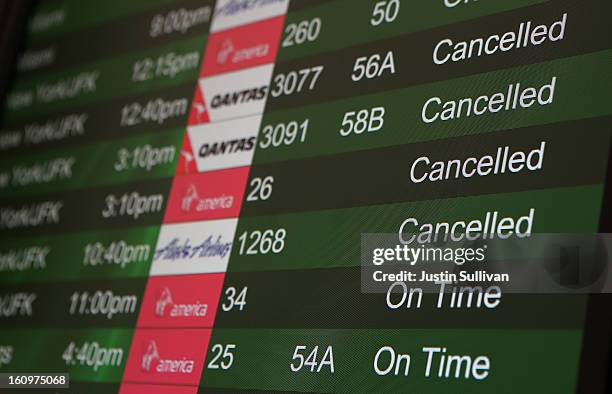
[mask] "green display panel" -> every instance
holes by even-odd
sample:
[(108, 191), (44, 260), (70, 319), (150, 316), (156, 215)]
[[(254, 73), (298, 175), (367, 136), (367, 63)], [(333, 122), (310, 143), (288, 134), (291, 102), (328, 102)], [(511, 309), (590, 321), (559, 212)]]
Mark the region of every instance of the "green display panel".
[[(7, 26), (19, 26), (2, 39), (19, 50), (0, 52), (11, 70), (0, 104), (0, 393), (66, 393), (181, 394), (253, 392), (440, 393), (610, 393), (609, 367), (612, 329), (610, 312), (611, 201), (612, 3), (607, 0), (413, 0), (133, 0), (115, 1), (39, 0), (14, 6), (28, 16), (23, 24), (0, 13)], [(409, 274), (436, 274), (437, 280), (415, 280)]]

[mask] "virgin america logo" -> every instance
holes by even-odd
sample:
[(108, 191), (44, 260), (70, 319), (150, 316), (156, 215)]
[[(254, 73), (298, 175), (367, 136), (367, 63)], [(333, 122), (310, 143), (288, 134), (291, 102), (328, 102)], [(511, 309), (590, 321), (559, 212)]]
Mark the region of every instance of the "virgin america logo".
[(217, 63), (220, 64), (226, 64), (228, 59), (230, 55), (234, 50), (234, 46), (232, 40), (228, 38), (223, 41), (217, 53)]
[(172, 304), (173, 302), (171, 293), (169, 287), (164, 287), (164, 288), (159, 296), (157, 301), (155, 305), (155, 313), (157, 316), (164, 317), (166, 308), (167, 306)]
[(266, 57), (270, 52), (270, 45), (266, 44), (258, 44), (251, 47), (241, 48), (236, 49), (231, 39), (227, 38), (221, 43), (217, 52), (217, 64), (222, 65), (226, 65), (227, 63), (234, 64), (254, 59)]
[(159, 354), (156, 342), (152, 340), (144, 347), (141, 362), (141, 366), (142, 370), (147, 372), (151, 371), (151, 368), (154, 361), (159, 359)]
[(194, 184), (190, 184), (187, 188), (181, 203), (181, 210), (184, 212), (190, 212), (194, 210), (197, 212), (222, 209), (228, 209), (232, 208), (234, 200), (233, 196), (222, 195), (217, 197), (207, 197), (201, 198), (198, 193), (197, 188)]
[[(193, 372), (194, 361), (183, 357), (180, 359), (165, 359), (161, 358), (156, 342), (152, 340), (144, 347), (141, 362), (141, 367), (143, 371), (148, 372), (155, 371), (159, 373), (171, 373), (188, 374)], [(154, 366), (156, 360), (157, 364)]]
[(172, 318), (179, 317), (200, 317), (202, 318), (206, 316), (208, 308), (208, 304), (203, 304), (198, 301), (189, 304), (175, 303), (170, 290), (168, 287), (164, 287), (160, 293), (157, 301), (155, 305), (155, 314), (160, 317), (165, 317), (167, 309), (169, 308), (168, 316)]

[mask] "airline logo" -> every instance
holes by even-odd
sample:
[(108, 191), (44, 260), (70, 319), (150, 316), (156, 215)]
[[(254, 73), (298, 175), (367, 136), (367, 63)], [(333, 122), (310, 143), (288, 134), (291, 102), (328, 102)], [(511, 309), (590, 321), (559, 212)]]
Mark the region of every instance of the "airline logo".
[[(164, 317), (166, 314), (166, 310), (169, 305), (173, 305), (174, 303), (170, 289), (168, 287), (164, 287), (160, 293), (155, 304), (155, 314), (160, 317)], [(205, 315), (206, 310), (194, 313), (197, 315)]]
[(153, 277), (149, 279), (144, 297), (138, 322), (138, 327), (184, 327), (203, 328), (212, 327), (214, 320), (224, 278), (223, 272), (214, 274), (169, 276), (165, 277)]
[(183, 143), (178, 161), (176, 173), (179, 174), (186, 174), (193, 173), (197, 172), (197, 166), (190, 139), (186, 132), (183, 138)]
[(143, 351), (141, 362), (141, 367), (143, 371), (150, 372), (154, 362), (159, 360), (160, 356), (155, 341), (150, 341), (146, 346), (146, 350)]
[(238, 217), (250, 167), (237, 168), (178, 176), (174, 179), (165, 214), (164, 223), (177, 223)]
[(119, 390), (119, 394), (197, 394), (198, 388), (194, 386), (170, 386), (155, 384), (141, 384), (123, 383)]
[(119, 393), (122, 394), (197, 394), (198, 387), (193, 386), (185, 386), (163, 385), (132, 384), (128, 383), (123, 383), (120, 388)]
[(188, 119), (188, 125), (194, 125), (209, 122), (209, 118), (207, 109), (204, 101), (204, 97), (202, 93), (199, 85), (197, 85), (196, 89), (192, 103), (191, 108)]
[(242, 25), (255, 22), (285, 14), (288, 7), (289, 0), (218, 0), (215, 9), (215, 11), (211, 25), (211, 32), (215, 32)]
[(274, 62), (277, 52), (278, 45), (284, 24), (284, 15), (263, 21), (250, 24), (210, 35), (200, 75), (203, 77)]
[(191, 160), (187, 166), (187, 162), (177, 167), (177, 174), (184, 174), (193, 171), (194, 167), (200, 172), (238, 167), (251, 165), (255, 149), (258, 132), (262, 119), (261, 114), (218, 123), (189, 127), (186, 136), (189, 141), (185, 141), (181, 154)]
[(243, 70), (200, 79), (199, 84), (204, 96), (203, 100), (209, 121), (214, 122), (263, 113), (268, 92), (269, 84), (273, 70), (273, 63), (255, 67)]
[(188, 223), (162, 225), (149, 276), (157, 276), (225, 272), (227, 267), (237, 223), (237, 218), (230, 219)]
[(126, 367), (124, 380), (132, 382), (185, 384), (198, 385), (206, 351), (210, 338), (210, 330), (206, 329), (154, 330), (137, 330), (134, 335)]

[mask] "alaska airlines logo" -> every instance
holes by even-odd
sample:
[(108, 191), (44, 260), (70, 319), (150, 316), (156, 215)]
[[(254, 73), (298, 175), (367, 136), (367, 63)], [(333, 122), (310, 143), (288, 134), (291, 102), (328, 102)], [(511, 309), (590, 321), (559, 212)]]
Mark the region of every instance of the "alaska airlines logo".
[(224, 5), (216, 10), (215, 16), (230, 16), (234, 15), (250, 10), (257, 8), (261, 8), (275, 3), (281, 3), (286, 0), (230, 0)]
[(222, 195), (218, 197), (213, 197), (203, 198), (199, 197), (196, 186), (194, 184), (190, 184), (187, 189), (185, 195), (182, 200), (181, 206), (181, 210), (185, 212), (190, 212), (193, 210), (200, 212), (211, 210), (228, 209), (232, 208), (234, 200), (233, 196)]
[(227, 141), (202, 144), (198, 153), (199, 157), (204, 158), (208, 157), (241, 152), (250, 151), (254, 148), (256, 140), (255, 135), (248, 138), (240, 138)]
[(162, 318), (167, 316), (172, 318), (179, 317), (205, 317), (208, 309), (208, 304), (201, 304), (198, 299), (195, 303), (184, 304), (186, 303), (175, 303), (170, 290), (168, 287), (164, 287), (160, 293), (157, 301), (155, 305), (155, 314)]
[(214, 96), (211, 101), (211, 108), (216, 109), (223, 106), (228, 106), (247, 103), (253, 101), (258, 101), (266, 98), (267, 90), (269, 86), (265, 85), (257, 88), (246, 89), (241, 91), (219, 94)]
[(159, 373), (174, 373), (185, 374), (192, 373), (194, 365), (194, 361), (184, 357), (181, 359), (165, 359), (161, 358), (155, 341), (151, 340), (144, 348), (141, 360), (141, 367), (143, 371), (148, 372), (155, 371)]
[(220, 65), (226, 65), (229, 59), (230, 64), (238, 64), (238, 63), (264, 57), (268, 55), (270, 51), (270, 44), (258, 44), (254, 46), (245, 48), (235, 49), (232, 39), (228, 38), (221, 43), (217, 53), (217, 63)]
[(232, 242), (222, 242), (222, 236), (219, 234), (213, 242), (213, 235), (207, 237), (204, 241), (196, 245), (192, 245), (189, 238), (182, 241), (177, 237), (173, 238), (168, 244), (156, 250), (154, 261), (160, 260), (173, 261), (178, 260), (199, 258), (224, 257), (230, 252), (231, 248)]

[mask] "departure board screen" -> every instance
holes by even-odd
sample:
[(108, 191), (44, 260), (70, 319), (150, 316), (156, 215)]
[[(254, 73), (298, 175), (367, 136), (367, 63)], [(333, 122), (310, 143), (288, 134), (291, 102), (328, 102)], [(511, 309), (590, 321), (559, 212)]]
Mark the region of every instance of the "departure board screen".
[[(612, 304), (608, 267), (611, 202), (609, 164), (612, 105), (612, 3), (608, 0), (45, 0), (32, 3), (21, 45), (1, 108), (0, 151), (0, 393), (62, 393), (187, 394), (226, 392), (555, 393), (606, 393)], [(585, 280), (583, 265), (570, 269), (592, 242), (588, 239), (573, 247), (579, 236), (597, 236), (595, 260)]]

